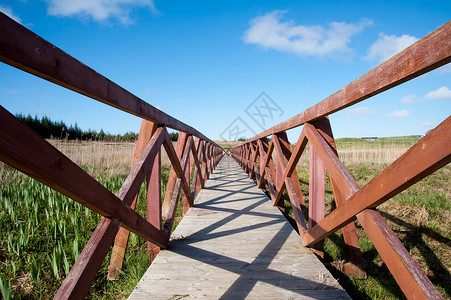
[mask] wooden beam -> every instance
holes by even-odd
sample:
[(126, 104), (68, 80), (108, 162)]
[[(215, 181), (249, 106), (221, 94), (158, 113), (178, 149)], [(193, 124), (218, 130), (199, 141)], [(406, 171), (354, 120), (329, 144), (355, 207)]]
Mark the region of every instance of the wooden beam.
[(451, 22), (448, 22), (412, 45), (394, 56), (361, 77), (335, 93), (295, 116), (283, 122), (268, 129), (244, 142), (246, 143), (297, 127), (307, 122), (313, 121), (343, 109), (380, 93), (448, 63), (451, 62)]
[[(323, 163), (319, 157), (316, 153), (314, 147), (310, 143), (309, 160), (309, 205), (308, 209), (309, 223), (309, 228), (311, 228), (320, 222), (324, 218), (325, 200), (325, 168)], [(324, 243), (325, 242), (321, 241), (313, 246), (316, 254), (323, 258), (324, 258)]]
[[(304, 218), (301, 205), (303, 205), (302, 195), (302, 191), (299, 192), (300, 188), (296, 189), (296, 182), (298, 186), (299, 184), (297, 174), (292, 174), (292, 176), (284, 179), (286, 180), (281, 179), (281, 182), (284, 182), (284, 187), (287, 187), (287, 189), (292, 207), (294, 218), (297, 224), (298, 230), (302, 237), (304, 231), (308, 228), (307, 227)], [(280, 133), (272, 137), (274, 141), (274, 146), (277, 156), (280, 168), (283, 170), (286, 169), (286, 160), (289, 159), (289, 150), (285, 147), (285, 152), (281, 145), (281, 140), (287, 142), (286, 135), (285, 133)], [(276, 191), (277, 195), (283, 194), (283, 189)], [(279, 204), (276, 199), (275, 205)], [(282, 199), (279, 195), (279, 199)]]
[(317, 225), (308, 231), (303, 240), (306, 247), (312, 245), (328, 236), (353, 220), (357, 214), (368, 208), (374, 208), (425, 177), (449, 163), (451, 160), (451, 117), (449, 117), (408, 150), (399, 158), (367, 184), (351, 196), (346, 203), (332, 212)]
[[(88, 291), (121, 225), (121, 218), (115, 218), (111, 219), (103, 218), (96, 229), (61, 286), (55, 297), (57, 299), (76, 299), (83, 298)], [(130, 204), (137, 192), (145, 175), (150, 169), (149, 162), (153, 161), (157, 152), (161, 146), (162, 141), (161, 128), (159, 128), (151, 139), (146, 147), (119, 191), (116, 196), (127, 205)], [(161, 231), (148, 222), (141, 224), (137, 222), (141, 227), (144, 232), (146, 228), (155, 228), (159, 233), (159, 239), (155, 244), (162, 246), (166, 246), (167, 240)], [(146, 237), (144, 234), (139, 235)]]
[[(107, 280), (117, 280), (123, 263), (129, 238), (129, 231), (121, 226), (116, 236), (111, 257), (110, 262), (108, 269)], [(133, 159), (132, 160), (131, 168), (133, 168), (136, 162), (142, 154), (144, 150), (151, 138), (155, 131), (157, 127), (156, 123), (145, 120), (142, 120), (141, 126), (136, 145)], [(136, 195), (130, 207), (135, 210), (137, 202), (138, 195)]]
[(215, 143), (193, 128), (167, 114), (142, 100), (74, 58), (0, 12), (0, 61), (44, 79), (106, 104), (137, 116), (198, 137), (211, 143)]
[[(129, 207), (135, 195), (126, 194), (123, 201), (109, 191), (54, 147), (0, 106), (0, 160), (43, 183), (103, 216), (116, 218), (122, 221), (124, 227), (144, 238), (152, 241), (165, 247), (164, 235)], [(156, 151), (151, 147), (148, 151)], [(143, 170), (139, 169), (136, 175)]]
[(444, 299), (434, 286), (399, 240), (395, 234), (387, 224), (383, 218), (376, 210), (370, 209), (366, 209), (356, 216), (364, 228), (384, 262), (402, 290), (405, 296), (409, 299)]
[[(354, 223), (352, 222), (342, 228), (343, 237), (347, 250), (349, 262), (345, 263), (344, 268), (345, 274), (353, 276), (357, 278), (366, 278), (367, 276), (365, 270), (364, 263), (360, 249), (356, 228)], [(324, 155), (329, 152), (324, 151), (324, 147), (331, 149), (338, 158), (338, 155), (330, 123), (328, 117), (324, 117), (311, 123), (327, 145), (327, 146), (323, 144), (322, 148), (317, 153), (321, 151)], [(345, 203), (346, 198), (343, 193), (339, 190), (338, 186), (333, 177), (329, 174), (336, 206), (339, 207)], [(319, 147), (318, 143), (311, 143), (315, 147)], [(337, 169), (343, 169), (347, 171), (343, 165)], [(342, 176), (349, 176), (353, 179), (351, 175), (348, 173)], [(321, 138), (315, 134), (315, 139), (319, 139)], [(355, 183), (356, 188), (360, 189), (357, 183)]]
[[(161, 146), (153, 162), (152, 168), (147, 177), (147, 193), (146, 200), (147, 218), (148, 222), (157, 228), (157, 229), (161, 230), (162, 220), (162, 206), (161, 199), (162, 201), (161, 180)], [(149, 241), (147, 242), (149, 263), (150, 264), (153, 259), (160, 251), (160, 247)]]
[[(183, 175), (184, 171), (187, 167), (188, 159), (190, 155), (190, 151), (193, 141), (191, 137), (186, 143), (182, 153), (181, 164), (180, 163), (181, 172), (182, 176), (178, 177), (172, 193), (172, 199), (165, 208), (167, 208), (163, 212), (163, 219), (164, 223), (163, 227), (163, 231), (169, 239), (171, 233), (175, 215), (177, 208), (181, 190), (184, 185), (186, 185), (186, 179)], [(186, 196), (191, 196), (188, 186), (188, 193), (185, 192)], [(193, 203), (192, 201), (188, 204), (192, 205)]]

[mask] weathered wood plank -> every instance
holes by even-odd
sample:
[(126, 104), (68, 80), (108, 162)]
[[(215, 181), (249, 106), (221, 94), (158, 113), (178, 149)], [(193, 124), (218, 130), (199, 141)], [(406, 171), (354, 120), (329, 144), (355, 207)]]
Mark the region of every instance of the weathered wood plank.
[(129, 299), (170, 299), (179, 295), (194, 298), (221, 299), (302, 299), (306, 298), (323, 299), (350, 299), (346, 293), (310, 250), (301, 246), (301, 239), (280, 212), (231, 157), (223, 157), (220, 163), (195, 201), (195, 206), (190, 208), (181, 222), (173, 233), (167, 249), (161, 251), (136, 287)]

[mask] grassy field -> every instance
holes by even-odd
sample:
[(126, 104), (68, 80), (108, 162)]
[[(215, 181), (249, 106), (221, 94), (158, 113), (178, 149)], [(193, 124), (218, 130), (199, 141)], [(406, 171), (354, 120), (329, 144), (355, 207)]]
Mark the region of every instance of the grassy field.
[[(0, 288), (4, 298), (29, 298), (33, 299), (44, 298), (52, 298), (101, 219), (101, 216), (53, 190), (13, 169), (6, 165), (0, 163), (0, 262)], [(130, 165), (134, 151), (135, 143), (84, 142), (51, 140), (49, 141), (78, 164), (99, 182), (115, 194), (119, 190), (130, 170)], [(107, 281), (106, 277), (111, 251), (105, 260), (88, 295), (89, 299), (125, 299), (131, 292), (148, 267), (147, 247), (143, 239), (131, 233), (120, 281)], [(162, 155), (162, 192), (164, 193), (169, 171), (170, 162), (166, 155)], [(137, 210), (141, 215), (146, 216), (145, 199), (145, 187), (143, 184), (139, 196)]]
[[(381, 205), (378, 209), (389, 225), (407, 249), (440, 292), (447, 299), (451, 299), (451, 188), (450, 180), (451, 176), (451, 167), (449, 164)], [(343, 264), (347, 259), (347, 255), (340, 230), (325, 240), (325, 263), (352, 297), (356, 299), (397, 299), (405, 297), (374, 247), (359, 222), (355, 221), (368, 277), (364, 279), (356, 279), (342, 274)], [(341, 159), (361, 187), (377, 175), (419, 139), (415, 138), (392, 139), (386, 138), (378, 141), (365, 141), (358, 139), (337, 139), (337, 148)], [(308, 151), (302, 158), (297, 167), (297, 171), (308, 207)], [(335, 208), (330, 181), (326, 178), (326, 215)], [(290, 205), (286, 198), (286, 205)]]
[[(54, 294), (100, 220), (100, 216), (69, 199), (7, 166), (0, 164), (0, 259), (0, 288), (4, 296), (9, 294), (16, 298), (51, 298)], [(451, 167), (447, 166), (382, 205), (380, 211), (406, 247), (438, 288), (445, 298), (451, 298), (451, 220), (450, 183)], [(349, 293), (356, 299), (394, 299), (404, 297), (360, 225), (356, 223), (368, 275), (367, 279), (360, 280), (344, 276), (339, 272), (346, 258), (341, 233), (334, 234), (325, 241), (325, 262)], [(114, 193), (119, 189), (129, 171), (135, 143), (83, 142), (53, 141), (53, 144)], [(360, 185), (367, 183), (418, 139), (382, 139), (375, 142), (363, 141), (359, 139), (342, 139), (337, 141), (340, 156)], [(110, 253), (104, 262), (88, 297), (94, 299), (120, 299), (128, 296), (148, 266), (145, 242), (132, 233), (124, 263), (123, 273), (118, 281), (106, 281)], [(308, 201), (308, 155), (303, 155), (297, 169), (305, 196)], [(163, 154), (163, 184), (167, 181), (170, 163)], [(145, 216), (144, 193), (142, 188), (138, 205), (138, 212)], [(333, 209), (330, 183), (326, 182), (328, 211)]]

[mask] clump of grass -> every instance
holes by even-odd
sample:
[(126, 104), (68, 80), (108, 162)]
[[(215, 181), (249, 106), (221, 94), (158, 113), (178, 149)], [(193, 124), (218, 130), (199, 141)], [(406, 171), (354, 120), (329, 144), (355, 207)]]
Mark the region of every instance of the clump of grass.
[[(378, 209), (389, 225), (441, 294), (446, 298), (451, 298), (451, 278), (449, 270), (451, 269), (451, 206), (450, 197), (451, 187), (449, 180), (451, 173), (451, 166), (446, 166), (381, 205)], [(331, 269), (351, 296), (360, 299), (394, 299), (405, 298), (402, 292), (360, 224), (356, 221), (359, 243), (366, 266), (367, 278), (363, 279), (348, 278), (339, 272), (340, 264), (348, 259), (341, 232), (340, 230), (325, 240), (325, 263), (336, 267)], [(349, 164), (347, 168), (361, 186), (367, 183), (384, 169), (386, 164)], [(330, 185), (327, 179), (326, 190), (330, 190)], [(308, 190), (308, 185), (302, 188)]]
[[(451, 166), (447, 165), (378, 207), (381, 214), (407, 249), (442, 295), (446, 298), (451, 298), (451, 229)], [(358, 279), (344, 275), (342, 271), (347, 258), (346, 250), (341, 231), (336, 232), (326, 239), (324, 245), (325, 255), (324, 262), (352, 297), (358, 299), (399, 299), (405, 297), (372, 243), (360, 224), (356, 221), (357, 233), (368, 277), (364, 279)], [(342, 139), (337, 141), (338, 154), (341, 160), (360, 186), (364, 186), (410, 147), (418, 141), (420, 137), (407, 137), (403, 138), (383, 138), (376, 141), (367, 141), (360, 139)], [(303, 193), (303, 198), (308, 209), (309, 201), (308, 188), (309, 176), (309, 146), (308, 144), (297, 165), (296, 169)], [(325, 211), (326, 215), (335, 209), (331, 184), (326, 171), (326, 207)], [(292, 209), (287, 193), (284, 194), (285, 213), (288, 217), (292, 217)]]
[[(4, 164), (0, 164), (0, 260), (0, 288), (5, 299), (9, 297), (18, 298), (49, 298), (54, 295), (72, 266), (100, 220), (101, 216), (48, 187)], [(105, 260), (88, 295), (89, 298), (104, 298), (115, 299), (127, 297), (148, 266), (147, 245), (143, 239), (131, 233), (128, 249), (124, 262), (124, 267), (120, 280), (112, 282), (106, 280), (111, 251)], [(115, 193), (120, 189), (126, 177), (119, 174), (110, 173), (108, 169), (93, 172), (94, 177), (111, 192)], [(143, 183), (139, 195), (137, 210), (142, 216), (146, 216), (145, 195), (145, 183)], [(169, 168), (162, 167), (162, 174), (163, 192), (169, 173)], [(96, 170), (97, 166), (83, 165), (84, 169), (88, 171)]]

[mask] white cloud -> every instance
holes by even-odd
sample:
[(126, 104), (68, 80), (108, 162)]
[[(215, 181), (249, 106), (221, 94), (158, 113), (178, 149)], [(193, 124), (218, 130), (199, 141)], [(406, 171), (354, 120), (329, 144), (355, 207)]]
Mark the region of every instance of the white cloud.
[(394, 55), (400, 52), (418, 40), (416, 37), (408, 35), (397, 36), (395, 35), (387, 35), (380, 33), (377, 41), (368, 49), (368, 54), (365, 59), (371, 60), (375, 60), (384, 61), (388, 59)]
[(95, 21), (104, 21), (111, 18), (117, 18), (122, 24), (128, 24), (132, 22), (130, 15), (132, 12), (133, 8), (140, 7), (147, 7), (155, 14), (159, 14), (155, 7), (153, 0), (76, 0), (78, 1), (70, 0), (45, 0), (48, 4), (48, 13), (51, 15), (67, 17), (70, 16), (81, 16), (91, 18)]
[(432, 91), (426, 94), (426, 98), (434, 100), (442, 99), (446, 99), (451, 98), (451, 90), (448, 89), (448, 87), (440, 87), (439, 89)]
[(410, 112), (407, 109), (404, 109), (400, 110), (394, 111), (389, 114), (389, 117), (405, 117), (410, 116)]
[(435, 126), (434, 125), (432, 122), (426, 122), (422, 123), (422, 126), (427, 128), (431, 128)]
[(256, 44), (261, 46), (266, 49), (274, 49), (280, 51), (293, 53), (304, 56), (317, 56), (322, 57), (326, 55), (351, 52), (353, 50), (348, 46), (352, 36), (359, 33), (366, 27), (373, 23), (369, 20), (364, 20), (356, 24), (341, 22), (332, 22), (326, 26), (316, 25), (310, 26), (296, 25), (294, 20), (285, 21), (281, 21), (285, 11), (276, 10), (261, 16), (259, 16), (250, 21), (250, 28), (244, 33), (244, 42), (247, 44)]
[(367, 115), (371, 115), (375, 113), (376, 112), (372, 110), (367, 107), (357, 107), (355, 108), (351, 108), (345, 111), (345, 115), (346, 114), (350, 116), (356, 116)]
[(414, 101), (415, 95), (413, 94), (405, 96), (401, 99), (401, 103), (412, 103)]
[(19, 90), (13, 89), (9, 89), (5, 90), (5, 93), (8, 94), (18, 94), (19, 92)]
[(0, 4), (0, 12), (4, 13), (6, 15), (15, 21), (19, 23), (22, 23), (21, 19), (14, 13), (11, 7), (4, 5)]

